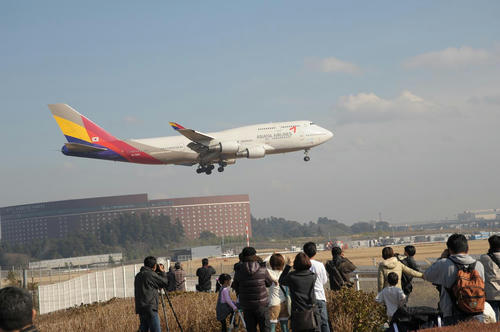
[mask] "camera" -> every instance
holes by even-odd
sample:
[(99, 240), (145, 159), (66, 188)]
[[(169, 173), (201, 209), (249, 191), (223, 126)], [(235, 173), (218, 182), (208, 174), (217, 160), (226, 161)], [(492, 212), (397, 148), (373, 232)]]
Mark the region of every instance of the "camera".
[[(160, 263), (156, 265), (156, 269), (153, 271), (155, 272), (159, 274), (160, 274), (164, 271), (164, 265)], [(163, 268), (163, 271), (162, 270)]]

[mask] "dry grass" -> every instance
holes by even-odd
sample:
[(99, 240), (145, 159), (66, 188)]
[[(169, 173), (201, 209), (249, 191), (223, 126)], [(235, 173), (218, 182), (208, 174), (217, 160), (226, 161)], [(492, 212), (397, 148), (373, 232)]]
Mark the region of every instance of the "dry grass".
[[(383, 259), (381, 258), (382, 247), (372, 247), (368, 248), (363, 248), (345, 249), (345, 256), (351, 260), (355, 265), (364, 266), (373, 265), (373, 257), (379, 262)], [(416, 251), (415, 259), (418, 261), (423, 261), (429, 257), (433, 257), (438, 258), (446, 247), (446, 243), (425, 243), (421, 244), (415, 243)], [(472, 241), (469, 241), (469, 254), (482, 254), (487, 252), (489, 245), (487, 240), (476, 240)], [(328, 251), (323, 251), (318, 253), (317, 257), (315, 259), (323, 261), (331, 259), (331, 253)], [(404, 245), (397, 246), (391, 246), (395, 252), (403, 254), (404, 252)]]
[[(345, 256), (351, 260), (356, 266), (366, 266), (373, 265), (373, 258), (376, 258), (377, 263), (381, 261), (381, 255), (382, 247), (372, 247), (368, 248), (354, 248), (345, 250)], [(446, 243), (415, 243), (417, 253), (414, 258), (418, 261), (423, 261), (429, 257), (439, 257), (446, 247)], [(232, 258), (211, 258), (210, 263), (217, 271), (218, 275), (220, 270), (227, 273), (232, 272), (233, 265), (239, 260), (236, 256)], [(486, 253), (489, 247), (487, 240), (475, 240), (469, 242), (469, 254), (481, 254)], [(201, 264), (201, 260), (197, 260), (182, 263), (187, 271), (195, 271)], [(330, 251), (326, 250), (318, 253), (315, 259), (324, 262), (332, 258)], [(396, 245), (392, 246), (394, 251), (403, 254), (404, 252), (404, 245)], [(284, 255), (293, 259), (297, 253), (291, 253)], [(272, 252), (272, 249), (258, 250), (265, 252)], [(280, 249), (275, 250), (280, 252)], [(261, 256), (264, 258), (265, 254)]]
[[(104, 303), (96, 303), (40, 316), (37, 320), (36, 324), (40, 331), (112, 331), (137, 332), (139, 325), (139, 317), (135, 314), (134, 299), (113, 299)], [(220, 325), (215, 318), (215, 305), (217, 298), (217, 294), (201, 293), (184, 293), (182, 294), (173, 294), (171, 300), (184, 331), (191, 331), (195, 332), (220, 330)], [(167, 303), (167, 318), (171, 331), (178, 331), (174, 317)], [(159, 312), (162, 328), (166, 330), (163, 314), (160, 304)]]
[[(40, 331), (114, 331), (133, 332), (137, 331), (139, 324), (138, 316), (134, 313), (134, 299), (113, 299), (104, 303), (96, 303), (40, 316), (35, 322)], [(363, 292), (355, 292), (351, 290), (336, 293), (328, 292), (328, 310), (335, 331), (352, 331), (353, 327), (358, 331), (373, 331), (375, 326), (381, 326), (384, 319), (384, 309), (374, 301), (374, 294)], [(218, 294), (212, 293), (188, 293), (173, 293), (171, 299), (184, 331), (198, 332), (205, 331), (220, 331), (220, 324), (216, 319), (215, 308)], [(171, 331), (179, 331), (172, 313), (167, 303), (167, 317), (169, 325)], [(160, 306), (160, 317), (162, 328), (166, 330), (163, 314)]]

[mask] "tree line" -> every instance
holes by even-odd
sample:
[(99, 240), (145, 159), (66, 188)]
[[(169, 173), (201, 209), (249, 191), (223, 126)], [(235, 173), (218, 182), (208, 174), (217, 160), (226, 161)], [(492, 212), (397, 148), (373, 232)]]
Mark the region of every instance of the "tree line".
[(375, 222), (358, 222), (350, 226), (332, 219), (321, 217), (315, 222), (301, 223), (281, 218), (274, 217), (257, 219), (252, 216), (252, 233), (254, 238), (261, 239), (278, 239), (300, 237), (317, 237), (330, 235), (333, 238), (339, 236), (343, 236), (355, 234), (366, 233), (381, 232), (390, 231), (391, 227), (388, 223), (383, 221)]
[(94, 233), (81, 231), (75, 232), (64, 238), (51, 238), (39, 241), (34, 241), (24, 244), (16, 244), (0, 243), (0, 266), (17, 265), (26, 264), (19, 260), (36, 259), (40, 260), (92, 255), (114, 252), (122, 252), (129, 259), (141, 258), (145, 255), (157, 252), (164, 254), (169, 245), (180, 243), (184, 240), (184, 231), (182, 225), (178, 222), (172, 222), (169, 216), (151, 216), (147, 214), (127, 214), (119, 216), (114, 220), (103, 225)]
[[(185, 239), (184, 230), (180, 222), (171, 220), (169, 216), (152, 216), (148, 214), (125, 214), (119, 216), (114, 220), (100, 226), (100, 230), (93, 232), (75, 232), (64, 238), (54, 238), (22, 244), (16, 244), (0, 243), (0, 266), (19, 265), (26, 264), (28, 260), (38, 259), (38, 260), (101, 254), (113, 252), (122, 252), (127, 259), (138, 259), (150, 254), (163, 256), (170, 249), (181, 246), (190, 246), (212, 244), (219, 244), (223, 241), (227, 244), (244, 241), (244, 236), (238, 237), (227, 237), (223, 240), (214, 234), (207, 231), (201, 233), (199, 239), (193, 240)], [(276, 239), (280, 240), (301, 237), (334, 237), (362, 233), (367, 233), (390, 230), (390, 225), (385, 222), (359, 222), (349, 226), (335, 220), (324, 217), (319, 218), (316, 222), (301, 223), (277, 217), (257, 218), (251, 216), (253, 241)]]

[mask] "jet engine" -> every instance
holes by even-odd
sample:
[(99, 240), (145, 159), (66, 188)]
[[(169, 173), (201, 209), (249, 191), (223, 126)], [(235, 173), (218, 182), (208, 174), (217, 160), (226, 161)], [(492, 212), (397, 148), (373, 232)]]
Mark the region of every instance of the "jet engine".
[(266, 152), (266, 150), (262, 147), (251, 147), (243, 150), (238, 153), (238, 156), (245, 157), (251, 159), (263, 158), (265, 156)]
[(209, 146), (209, 151), (215, 152), (219, 152), (223, 154), (233, 154), (239, 151), (239, 144), (236, 142), (219, 142), (219, 143), (212, 145)]

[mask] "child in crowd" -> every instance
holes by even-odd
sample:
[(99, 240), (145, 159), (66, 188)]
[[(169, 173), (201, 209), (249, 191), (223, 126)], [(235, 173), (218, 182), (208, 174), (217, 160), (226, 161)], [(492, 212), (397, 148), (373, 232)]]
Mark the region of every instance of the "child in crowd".
[(270, 270), (268, 267), (268, 271), (271, 277), (275, 281), (269, 288), (269, 312), (271, 332), (275, 332), (278, 321), (280, 322), (281, 331), (288, 332), (288, 323), (289, 315), (288, 300), (287, 296), (289, 293), (288, 287), (279, 285), (278, 281), (282, 273), (285, 263), (284, 257), (280, 254), (273, 254), (269, 259)]
[(221, 286), (217, 302), (216, 310), (217, 320), (221, 322), (221, 332), (227, 332), (227, 324), (226, 320), (227, 316), (238, 310), (237, 307), (230, 296), (231, 275), (224, 273), (219, 276), (217, 281)]
[(385, 305), (387, 312), (388, 320), (391, 321), (392, 317), (399, 307), (404, 306), (406, 302), (406, 297), (404, 293), (401, 288), (397, 287), (399, 276), (394, 272), (390, 272), (387, 277), (387, 279), (389, 286), (382, 289), (376, 297), (376, 301)]

